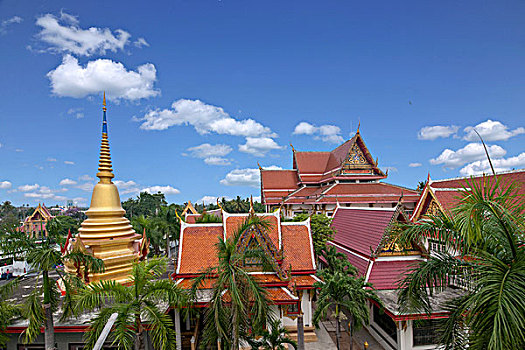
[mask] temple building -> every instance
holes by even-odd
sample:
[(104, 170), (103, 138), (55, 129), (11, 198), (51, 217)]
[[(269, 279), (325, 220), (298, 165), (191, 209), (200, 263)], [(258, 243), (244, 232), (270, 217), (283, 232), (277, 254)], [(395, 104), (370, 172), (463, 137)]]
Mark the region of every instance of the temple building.
[(287, 218), (303, 212), (312, 213), (321, 213), (331, 217), (338, 204), (345, 207), (373, 207), (390, 208), (394, 207), (401, 201), (407, 212), (411, 213), (419, 197), (419, 193), (411, 189), (387, 183), (380, 181), (387, 178), (388, 172), (383, 172), (378, 166), (378, 159), (374, 160), (365, 144), (358, 128), (355, 136), (341, 145), (329, 152), (309, 152), (297, 151), (292, 145), (293, 159), (293, 170), (268, 170), (260, 167), (261, 177), (261, 199), (268, 212), (280, 207)]
[[(108, 128), (106, 116), (106, 103), (104, 94), (103, 107), (103, 123), (98, 172), (96, 175), (99, 179), (93, 190), (90, 207), (86, 212), (88, 218), (82, 222), (78, 235), (66, 244), (65, 250), (71, 249), (75, 246), (104, 261), (105, 271), (101, 273), (89, 273), (88, 282), (95, 282), (101, 280), (114, 280), (120, 283), (127, 282), (133, 263), (145, 257), (148, 248), (146, 238), (136, 233), (125, 216), (125, 211), (122, 207), (118, 190), (116, 186), (112, 181), (114, 177), (111, 159), (108, 137)], [(76, 270), (74, 266), (66, 266), (66, 271), (74, 274)]]
[(47, 236), (47, 231), (46, 226), (48, 221), (54, 218), (52, 214), (46, 206), (39, 203), (34, 212), (29, 216), (25, 218), (20, 227), (18, 227), (18, 231), (26, 233), (29, 237), (34, 238), (42, 238)]
[[(272, 268), (264, 270), (260, 262), (247, 259), (245, 263), (260, 284), (265, 287), (269, 297), (273, 303), (271, 307), (276, 317), (280, 318), (284, 326), (295, 336), (297, 331), (297, 316), (302, 312), (305, 328), (305, 341), (316, 341), (313, 323), (312, 300), (315, 294), (313, 285), (318, 280), (315, 275), (316, 267), (309, 219), (303, 222), (283, 222), (279, 211), (267, 214), (256, 214), (252, 209), (249, 214), (231, 214), (221, 209), (207, 213), (220, 218), (220, 222), (208, 223), (198, 223), (198, 214), (187, 213), (185, 220), (181, 220), (180, 242), (175, 273), (171, 276), (181, 288), (191, 288), (194, 277), (198, 276), (208, 269), (218, 264), (218, 255), (215, 247), (219, 237), (226, 240), (234, 235), (241, 225), (253, 215), (265, 220), (271, 225), (268, 230), (253, 225), (240, 234), (237, 249), (242, 251), (246, 249), (259, 249), (265, 253)], [(199, 289), (199, 298), (194, 305), (195, 310), (201, 310), (209, 301), (214, 280), (210, 277)], [(178, 333), (183, 335), (179, 344), (186, 344), (191, 337), (199, 334), (194, 330), (198, 328), (198, 318), (186, 321), (185, 331)], [(181, 328), (178, 313), (175, 318), (176, 330)]]
[(448, 317), (448, 313), (442, 307), (443, 301), (461, 294), (462, 289), (454, 287), (450, 287), (439, 293), (434, 294), (431, 301), (433, 310), (430, 315), (413, 313), (404, 313), (400, 312), (397, 298), (400, 282), (403, 278), (418, 262), (423, 260), (428, 252), (425, 248), (415, 245), (408, 247), (401, 247), (390, 240), (389, 233), (392, 228), (397, 222), (406, 223), (409, 219), (400, 204), (394, 208), (364, 208), (338, 207), (333, 217), (332, 227), (336, 232), (332, 240), (328, 244), (334, 246), (337, 251), (346, 255), (350, 263), (358, 269), (359, 275), (365, 277), (366, 282), (371, 283), (382, 303), (382, 307), (373, 301), (369, 301), (370, 324), (367, 328), (369, 332), (384, 349), (395, 350), (436, 349), (438, 340), (436, 329), (438, 325), (434, 320)]
[(434, 215), (439, 211), (449, 211), (458, 204), (461, 191), (469, 189), (472, 184), (480, 185), (484, 181), (494, 185), (496, 177), (505, 188), (512, 184), (517, 187), (518, 194), (525, 197), (525, 169), (521, 169), (503, 172), (499, 172), (496, 176), (492, 175), (481, 175), (465, 177), (461, 177), (439, 180), (432, 180), (429, 175), (425, 186), (417, 203), (411, 219), (416, 221), (424, 217), (428, 214)]

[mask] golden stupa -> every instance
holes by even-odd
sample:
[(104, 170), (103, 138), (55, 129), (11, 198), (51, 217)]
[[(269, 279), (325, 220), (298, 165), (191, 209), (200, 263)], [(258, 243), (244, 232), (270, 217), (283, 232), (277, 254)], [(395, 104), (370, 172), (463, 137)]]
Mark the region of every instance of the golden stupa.
[[(75, 246), (104, 261), (105, 271), (101, 273), (89, 273), (86, 282), (94, 282), (102, 280), (112, 280), (122, 283), (128, 282), (133, 262), (143, 258), (147, 251), (147, 245), (146, 238), (136, 233), (129, 221), (125, 216), (125, 211), (122, 207), (118, 190), (116, 186), (112, 181), (113, 175), (108, 136), (106, 114), (106, 102), (104, 93), (103, 106), (103, 125), (98, 172), (96, 175), (99, 179), (93, 190), (90, 207), (86, 212), (88, 218), (82, 222), (78, 235), (71, 243), (71, 249)], [(75, 273), (75, 266), (65, 266), (68, 272)]]

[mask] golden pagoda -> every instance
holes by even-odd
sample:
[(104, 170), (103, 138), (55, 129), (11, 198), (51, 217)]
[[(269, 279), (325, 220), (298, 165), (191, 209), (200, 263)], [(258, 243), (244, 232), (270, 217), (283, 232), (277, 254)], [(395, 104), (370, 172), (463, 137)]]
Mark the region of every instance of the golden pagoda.
[[(125, 216), (125, 211), (122, 207), (118, 190), (112, 179), (114, 175), (112, 171), (112, 165), (109, 146), (106, 113), (106, 101), (104, 92), (103, 105), (103, 123), (98, 172), (96, 175), (99, 179), (93, 190), (90, 207), (86, 214), (88, 218), (82, 222), (78, 235), (67, 248), (71, 249), (75, 246), (104, 261), (105, 269), (104, 273), (89, 273), (88, 277), (86, 282), (95, 282), (101, 280), (112, 280), (122, 283), (128, 282), (133, 262), (143, 258), (147, 252), (147, 243), (146, 238), (136, 233), (129, 221)], [(68, 272), (75, 273), (75, 266), (65, 266)]]

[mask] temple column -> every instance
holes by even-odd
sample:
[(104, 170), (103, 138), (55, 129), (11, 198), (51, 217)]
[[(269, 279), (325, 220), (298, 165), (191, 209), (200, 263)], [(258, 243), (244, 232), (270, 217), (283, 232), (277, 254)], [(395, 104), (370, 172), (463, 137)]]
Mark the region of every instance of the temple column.
[(174, 322), (176, 337), (176, 349), (178, 350), (182, 350), (181, 332), (180, 317), (180, 313), (179, 309), (174, 309)]

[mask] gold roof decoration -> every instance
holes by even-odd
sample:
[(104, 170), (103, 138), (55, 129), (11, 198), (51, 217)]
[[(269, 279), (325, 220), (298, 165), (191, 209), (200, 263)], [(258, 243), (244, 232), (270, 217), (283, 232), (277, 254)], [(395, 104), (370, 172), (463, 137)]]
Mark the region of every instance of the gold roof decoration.
[[(106, 102), (104, 93), (103, 108), (103, 123), (98, 172), (96, 176), (100, 179), (93, 189), (90, 207), (86, 212), (88, 218), (82, 223), (76, 238), (86, 247), (87, 252), (104, 261), (105, 269), (104, 273), (89, 273), (89, 282), (95, 282), (101, 280), (114, 280), (121, 283), (128, 282), (133, 262), (145, 257), (148, 248), (144, 251), (145, 235), (137, 234), (125, 216), (125, 210), (122, 208), (118, 189), (112, 181), (114, 177), (111, 160), (106, 115)], [(67, 270), (72, 269), (68, 265)]]

